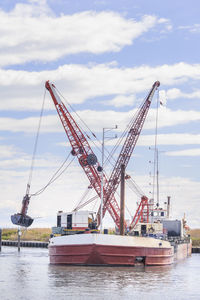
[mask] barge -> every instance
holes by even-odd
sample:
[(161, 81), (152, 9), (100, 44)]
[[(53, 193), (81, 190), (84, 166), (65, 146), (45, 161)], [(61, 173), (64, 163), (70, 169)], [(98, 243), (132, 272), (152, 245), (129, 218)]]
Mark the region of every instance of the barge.
[(91, 234), (66, 235), (66, 236), (55, 237), (50, 240), (49, 248), (50, 264), (64, 264), (87, 265), (107, 265), (111, 266), (115, 265), (122, 266), (133, 266), (139, 263), (147, 265), (167, 265), (172, 264), (174, 255), (173, 248), (168, 241), (161, 241), (154, 238), (139, 237), (102, 234)]
[[(53, 227), (53, 233), (49, 243), (49, 255), (51, 264), (82, 265), (123, 266), (135, 266), (139, 265), (152, 266), (159, 266), (170, 265), (177, 261), (185, 258), (191, 255), (192, 246), (190, 238), (186, 234), (184, 230), (184, 222), (179, 220), (173, 220), (165, 219), (163, 214), (164, 210), (160, 209), (157, 212), (157, 216), (152, 223), (138, 223), (134, 229), (122, 236), (117, 232), (109, 235), (106, 229), (104, 234), (98, 233), (93, 222), (94, 213), (87, 211), (80, 211), (67, 213), (59, 212), (57, 216), (58, 227)], [(161, 216), (163, 215), (163, 220)]]

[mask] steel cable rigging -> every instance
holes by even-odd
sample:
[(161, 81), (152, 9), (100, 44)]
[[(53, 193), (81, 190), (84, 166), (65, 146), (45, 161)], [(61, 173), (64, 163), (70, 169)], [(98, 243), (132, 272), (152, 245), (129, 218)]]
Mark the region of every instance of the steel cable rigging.
[[(100, 146), (101, 144), (101, 142), (89, 127), (86, 123), (87, 122), (83, 121), (79, 114), (75, 111), (73, 107), (67, 100), (60, 92), (55, 86), (56, 93), (57, 92), (71, 109), (73, 112), (83, 124), (88, 130), (96, 140)], [(113, 168), (116, 161), (112, 156), (114, 153), (111, 154), (108, 150), (108, 149), (105, 148), (105, 152), (106, 151), (108, 156), (107, 156), (105, 164), (110, 163)], [(101, 147), (98, 146), (95, 142), (87, 133), (79, 123), (79, 127), (94, 145), (99, 152), (102, 153), (102, 151)], [(114, 163), (111, 162), (111, 159), (115, 160), (114, 161)]]
[(41, 125), (41, 123), (44, 111), (45, 98), (46, 94), (46, 90), (45, 89), (43, 99), (42, 106), (40, 114), (38, 127), (37, 129), (35, 141), (34, 146), (31, 162), (31, 164), (29, 176), (27, 185), (27, 189), (26, 194), (29, 194), (32, 178), (34, 166), (36, 153), (37, 149), (39, 136)]
[(30, 195), (31, 196), (37, 196), (39, 195), (46, 190), (46, 188), (58, 179), (66, 170), (71, 164), (73, 162), (74, 158), (74, 156), (68, 164), (60, 173), (59, 175), (58, 172), (60, 171), (67, 161), (71, 153), (69, 153), (67, 157), (60, 167), (58, 169), (53, 175), (46, 185), (35, 193)]
[(17, 213), (11, 216), (11, 220), (14, 225), (24, 226), (25, 227), (29, 227), (33, 222), (33, 218), (27, 215), (28, 207), (30, 200), (31, 196), (35, 196), (39, 195), (46, 190), (47, 187), (58, 179), (66, 170), (70, 165), (74, 159), (74, 156), (72, 159), (66, 167), (58, 174), (58, 173), (63, 167), (67, 161), (70, 155), (70, 152), (68, 155), (66, 159), (65, 160), (54, 174), (46, 185), (38, 191), (36, 193), (30, 194), (30, 189), (32, 180), (36, 154), (37, 150), (39, 137), (41, 126), (42, 119), (44, 112), (45, 99), (46, 93), (46, 89), (45, 89), (42, 103), (42, 107), (40, 112), (39, 121), (34, 144), (29, 175), (27, 184), (26, 193), (22, 201), (22, 205), (20, 213)]

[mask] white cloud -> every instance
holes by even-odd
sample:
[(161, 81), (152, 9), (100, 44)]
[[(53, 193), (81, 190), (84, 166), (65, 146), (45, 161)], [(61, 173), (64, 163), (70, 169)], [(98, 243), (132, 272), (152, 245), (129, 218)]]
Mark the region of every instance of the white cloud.
[[(118, 124), (119, 131), (123, 131), (135, 114), (136, 110), (135, 109), (127, 112), (119, 112), (111, 110), (104, 111), (84, 110), (76, 112), (80, 117), (88, 126), (94, 132), (101, 132), (103, 127), (112, 127)], [(200, 112), (196, 111), (187, 111), (181, 110), (173, 111), (167, 108), (163, 107), (159, 111), (159, 128), (169, 127), (177, 125), (182, 125), (191, 122), (200, 120)], [(22, 132), (31, 133), (36, 131), (38, 125), (39, 119), (38, 117), (31, 117), (29, 118), (20, 119), (10, 118), (0, 118), (0, 130), (4, 131), (17, 132)], [(54, 115), (45, 115), (42, 120), (41, 129), (41, 133), (52, 132), (63, 132), (63, 128), (56, 111)], [(155, 129), (155, 121), (156, 109), (150, 109), (146, 120), (144, 125), (144, 129)], [(80, 123), (80, 121), (77, 116), (72, 113), (75, 119)], [(85, 128), (86, 132), (88, 130)]]
[(13, 157), (18, 151), (15, 146), (11, 145), (0, 145), (0, 159), (9, 158)]
[(161, 18), (159, 19), (159, 23), (162, 23), (160, 24), (164, 23), (168, 23), (170, 20), (166, 18)]
[[(188, 225), (195, 229), (197, 223), (199, 227), (199, 210), (197, 209), (199, 201), (199, 196), (200, 182), (185, 177), (173, 176), (173, 175), (168, 177), (160, 175), (160, 182), (159, 186), (160, 194), (160, 202), (161, 208), (167, 199), (167, 196), (171, 196), (171, 206), (170, 215), (171, 219), (182, 219), (185, 212)], [(151, 197), (149, 193), (150, 188), (149, 184), (149, 178), (146, 174), (141, 176), (130, 174), (135, 181), (142, 189), (145, 193), (147, 197)], [(134, 213), (136, 209), (135, 202), (133, 199), (135, 199), (135, 195), (129, 194), (127, 198), (127, 204), (130, 210)]]
[(186, 30), (192, 33), (200, 33), (200, 24), (192, 24), (194, 25), (179, 26), (178, 28), (182, 30)]
[(162, 18), (161, 17), (158, 21), (159, 24), (164, 24), (165, 25), (165, 29), (162, 30), (161, 33), (165, 33), (167, 31), (171, 31), (173, 27), (171, 23), (170, 19)]
[(170, 24), (166, 26), (166, 29), (169, 31), (171, 31), (173, 28), (174, 27)]
[[(180, 146), (189, 145), (200, 145), (200, 135), (196, 134), (186, 134), (188, 133), (179, 134), (173, 133), (175, 134), (158, 134), (157, 137), (157, 145), (176, 145)], [(156, 145), (155, 144), (155, 135), (149, 135), (141, 134), (138, 140), (137, 145), (138, 146), (143, 146), (147, 147)], [(108, 146), (114, 146), (116, 145), (116, 141), (115, 139), (111, 139), (106, 142), (107, 147)], [(57, 144), (64, 147), (69, 146), (70, 146), (70, 142), (61, 142)], [(123, 144), (124, 140), (124, 138), (121, 143), (121, 145)], [(165, 154), (166, 154), (170, 153), (166, 151)]]
[(13, 10), (8, 13), (7, 14), (8, 17), (15, 18), (22, 17), (20, 18), (27, 17), (39, 17), (44, 16), (48, 14), (52, 15), (53, 13), (48, 6), (46, 0), (28, 0), (29, 3), (16, 3), (16, 4)]
[(133, 104), (135, 101), (135, 96), (133, 95), (128, 96), (120, 95), (116, 97), (111, 100), (103, 101), (102, 102), (103, 104), (115, 107), (134, 106), (133, 105)]
[(194, 228), (199, 221), (199, 217), (198, 216), (199, 212), (197, 208), (199, 201), (199, 194), (200, 182), (198, 181), (192, 180), (188, 178), (180, 177), (176, 177), (170, 176), (172, 177), (161, 177), (160, 180), (161, 186), (160, 184), (161, 195), (160, 199), (166, 199), (166, 196), (169, 195), (171, 196), (172, 212), (172, 217), (175, 219), (179, 219), (183, 217), (184, 213), (186, 213), (186, 218), (188, 222), (188, 225)]
[[(44, 84), (46, 80), (50, 79), (67, 99), (71, 103), (81, 103), (88, 99), (104, 96), (116, 95), (117, 106), (122, 104), (119, 97), (124, 97), (125, 101), (131, 101), (128, 95), (136, 99), (137, 94), (143, 92), (145, 97), (152, 85), (158, 78), (161, 83), (161, 89), (165, 86), (172, 86), (189, 83), (193, 80), (200, 80), (200, 65), (181, 63), (171, 65), (163, 65), (155, 67), (143, 66), (132, 68), (121, 68), (113, 64), (87, 65), (64, 65), (54, 70), (46, 71), (34, 72), (10, 70), (0, 70), (0, 85), (1, 91), (0, 106), (0, 110), (40, 110), (44, 91)], [(171, 99), (175, 97), (180, 97), (181, 93), (179, 89), (173, 89), (167, 90), (167, 98)], [(45, 107), (49, 109), (54, 109), (51, 100), (45, 102)], [(192, 97), (199, 96), (198, 90), (187, 96)]]
[[(88, 184), (88, 181), (85, 175), (77, 163), (72, 164), (67, 171), (45, 190), (45, 192), (38, 196), (32, 197), (30, 202), (28, 214), (34, 217), (40, 216), (45, 217), (45, 216), (54, 215), (56, 220), (56, 214), (58, 210), (72, 210), (76, 202), (80, 199)], [(14, 213), (20, 210), (21, 206), (21, 202), (25, 193), (28, 176), (29, 171), (4, 170), (0, 169), (0, 185), (2, 201), (0, 201), (0, 209), (6, 208), (12, 210)], [(55, 171), (55, 166), (47, 168), (42, 167), (39, 169), (34, 170), (31, 186), (31, 194), (36, 192), (45, 186)], [(79, 184), (80, 188), (77, 189), (77, 177), (79, 180)]]
[[(100, 131), (102, 127), (113, 127), (116, 123), (118, 126), (120, 131), (123, 131), (135, 114), (137, 110), (134, 109), (127, 112), (118, 112), (110, 110), (108, 111), (98, 111), (98, 112), (90, 110), (78, 111), (79, 116), (80, 115), (81, 119), (85, 121), (89, 127), (96, 131)], [(177, 125), (182, 125), (191, 122), (200, 120), (200, 111), (190, 111), (178, 110), (174, 111), (163, 106), (159, 111), (158, 117), (159, 119), (158, 127), (160, 128), (169, 127)], [(155, 129), (156, 109), (150, 109), (148, 114), (144, 125), (144, 129)]]
[[(0, 100), (0, 110), (9, 111), (36, 111), (41, 110), (42, 104), (42, 95), (43, 94), (39, 95), (40, 89), (39, 89), (33, 93), (36, 94), (35, 97), (31, 95), (27, 95), (27, 97), (23, 97), (25, 96), (23, 95), (20, 97), (19, 96), (17, 91), (16, 90), (17, 95), (11, 96), (10, 94), (10, 99), (7, 101)], [(56, 108), (52, 105), (54, 104), (50, 101), (46, 101), (45, 104), (45, 110), (53, 110)], [(24, 94), (26, 94), (26, 91), (23, 92), (25, 92)]]
[[(157, 139), (157, 144), (160, 145), (192, 145), (199, 145), (200, 143), (200, 135), (198, 134), (192, 134), (184, 133), (180, 134), (174, 133), (172, 134), (158, 134)], [(137, 145), (140, 146), (150, 146), (154, 145), (155, 141), (155, 135), (141, 135), (138, 141)]]
[[(2, 172), (9, 170), (10, 174), (14, 174), (14, 176), (18, 176), (15, 174), (17, 174), (21, 173), (18, 171), (24, 169), (28, 170), (30, 169), (32, 162), (32, 155), (29, 155), (13, 145), (8, 145), (4, 144), (6, 145), (0, 145), (0, 167), (2, 170)], [(46, 153), (41, 156), (36, 153), (36, 156), (34, 160), (34, 168), (37, 169), (42, 169), (49, 168), (53, 169), (58, 168), (61, 164), (61, 159), (58, 157), (54, 155), (47, 153)], [(69, 159), (67, 163), (70, 161)]]
[(174, 100), (172, 99), (182, 98), (186, 98), (190, 99), (195, 98), (200, 98), (200, 90), (196, 90), (190, 93), (185, 93), (181, 91), (181, 90), (177, 88), (172, 88), (174, 89), (170, 89), (166, 91), (166, 95), (167, 99)]
[(167, 103), (166, 94), (165, 90), (159, 90), (159, 100), (161, 105), (165, 105), (165, 107)]
[[(158, 113), (158, 121), (159, 119), (158, 126), (160, 128), (169, 127), (177, 125), (183, 125), (188, 123), (191, 122), (199, 121), (200, 119), (200, 111), (190, 110), (183, 110), (179, 109), (174, 111), (169, 109), (165, 107), (161, 107)], [(145, 124), (144, 123), (144, 128), (154, 128), (155, 126), (155, 116), (156, 112), (153, 108), (149, 113), (148, 118)], [(186, 130), (185, 126), (182, 126), (183, 129)]]
[[(200, 156), (200, 148), (198, 149), (199, 148), (195, 148), (193, 149), (189, 149), (177, 151), (172, 151), (164, 153), (169, 156), (180, 156), (178, 157), (183, 156)], [(198, 142), (199, 144), (200, 142), (200, 138)]]
[[(16, 132), (20, 132), (35, 133), (37, 129), (39, 121), (39, 117), (32, 117), (23, 119), (5, 118), (0, 118), (0, 126), (1, 130)], [(59, 132), (63, 131), (61, 123), (59, 121), (57, 116), (55, 115), (50, 115), (48, 116), (44, 116), (42, 120), (42, 126), (41, 133), (48, 132)]]
[[(17, 157), (10, 159), (8, 159), (0, 160), (0, 167), (3, 169), (17, 169), (26, 168), (30, 168), (31, 164), (31, 157), (24, 155), (22, 156), (21, 154), (21, 157)], [(58, 165), (58, 161), (53, 161), (54, 157), (50, 156), (47, 156), (49, 157), (45, 159), (43, 158), (39, 158), (35, 159), (35, 168), (48, 168), (57, 167)]]
[(0, 10), (0, 33), (1, 37), (0, 44), (1, 49), (0, 62), (1, 66), (26, 63), (32, 61), (39, 61), (46, 62), (56, 60), (66, 55), (84, 52), (88, 52), (96, 54), (113, 51), (115, 52), (121, 50), (124, 46), (131, 45), (136, 38), (148, 31), (158, 23), (159, 19), (153, 16), (147, 15), (143, 16), (139, 22), (132, 19), (126, 19), (118, 13), (110, 11), (94, 12), (96, 11), (86, 11), (69, 15), (65, 15), (55, 16), (44, 1), (30, 1), (30, 4), (26, 4), (18, 3), (12, 11), (8, 12)]

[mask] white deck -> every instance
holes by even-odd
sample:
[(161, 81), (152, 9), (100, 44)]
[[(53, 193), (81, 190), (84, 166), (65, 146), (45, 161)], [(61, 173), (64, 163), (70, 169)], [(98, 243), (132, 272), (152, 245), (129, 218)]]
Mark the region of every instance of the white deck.
[(171, 246), (169, 242), (149, 237), (145, 237), (125, 236), (116, 235), (102, 234), (77, 234), (73, 235), (70, 235), (54, 237), (50, 239), (50, 243), (49, 246), (70, 245), (88, 245), (92, 244), (105, 245), (117, 246), (132, 247), (145, 247), (150, 248), (154, 247), (165, 248), (171, 248)]

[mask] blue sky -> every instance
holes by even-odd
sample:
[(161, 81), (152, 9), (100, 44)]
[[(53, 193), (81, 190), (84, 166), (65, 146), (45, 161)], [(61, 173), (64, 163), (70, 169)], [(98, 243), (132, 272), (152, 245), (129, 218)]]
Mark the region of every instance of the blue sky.
[[(49, 1), (45, 0), (15, 1), (2, 0), (0, 6), (0, 95), (0, 179), (1, 190), (0, 213), (0, 226), (11, 226), (10, 215), (20, 209), (22, 199), (26, 189), (36, 131), (44, 93), (45, 80), (51, 80), (66, 99), (78, 113), (81, 118), (97, 136), (101, 140), (102, 128), (118, 125), (118, 137), (156, 80), (161, 81), (159, 97), (167, 103), (159, 108), (158, 139), (160, 170), (160, 197), (164, 202), (169, 194), (172, 198), (172, 218), (182, 218), (185, 212), (190, 227), (199, 227), (199, 199), (200, 177), (199, 173), (200, 141), (199, 127), (200, 117), (200, 77), (199, 44), (200, 27), (199, 18), (199, 1), (159, 1), (128, 1), (99, 0)], [(38, 197), (32, 197), (29, 209), (30, 216), (41, 218), (35, 220), (34, 226), (54, 226), (57, 210), (70, 211), (80, 199), (88, 184), (87, 178), (76, 161), (75, 160), (61, 177)], [(51, 99), (47, 93), (45, 100), (45, 110), (43, 118), (31, 188), (31, 193), (35, 192), (45, 185), (69, 153), (70, 148)], [(153, 152), (147, 149), (154, 145), (156, 94), (147, 118), (144, 129), (128, 166), (127, 171), (149, 197), (152, 167)], [(127, 188), (127, 205), (133, 215), (136, 208), (137, 197)], [(106, 143), (107, 149), (112, 150), (115, 140)], [(101, 155), (97, 148), (91, 143), (94, 151), (100, 159)], [(112, 224), (108, 215), (105, 224)], [(111, 172), (111, 166), (107, 166), (107, 173)], [(100, 204), (97, 200), (95, 208)]]

